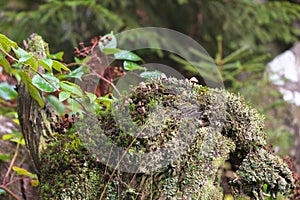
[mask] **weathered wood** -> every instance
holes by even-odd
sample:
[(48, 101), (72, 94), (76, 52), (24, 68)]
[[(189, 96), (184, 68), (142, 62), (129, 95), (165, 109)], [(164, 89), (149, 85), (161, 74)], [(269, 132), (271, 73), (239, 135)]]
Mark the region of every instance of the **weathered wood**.
[[(58, 121), (58, 115), (54, 108), (45, 101), (45, 107), (41, 108), (37, 101), (32, 98), (24, 83), (20, 82), (18, 89), (19, 94), (18, 99), (18, 115), (21, 127), (21, 130), (25, 139), (26, 144), (39, 175), (40, 168), (39, 170), (40, 162), (40, 151), (44, 148), (45, 144), (52, 136), (54, 128), (54, 123)], [(33, 33), (27, 40), (28, 45), (26, 50), (36, 55), (41, 59), (46, 57), (47, 51), (47, 43), (45, 43), (41, 37)], [(45, 71), (39, 67), (39, 72), (42, 73)]]

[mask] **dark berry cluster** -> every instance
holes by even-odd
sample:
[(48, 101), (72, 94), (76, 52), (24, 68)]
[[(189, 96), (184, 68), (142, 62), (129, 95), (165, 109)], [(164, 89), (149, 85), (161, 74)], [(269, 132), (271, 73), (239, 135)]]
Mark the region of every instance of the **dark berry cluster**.
[(78, 112), (75, 114), (70, 114), (72, 115), (66, 114), (61, 118), (60, 122), (57, 122), (55, 125), (55, 131), (61, 134), (65, 134), (67, 130), (70, 130), (72, 128), (73, 124), (77, 122), (79, 118), (79, 114)]

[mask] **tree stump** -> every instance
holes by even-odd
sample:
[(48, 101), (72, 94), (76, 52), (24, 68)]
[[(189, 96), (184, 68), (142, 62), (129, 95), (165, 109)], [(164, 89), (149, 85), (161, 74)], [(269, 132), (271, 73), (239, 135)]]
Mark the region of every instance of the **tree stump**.
[[(254, 109), (247, 105), (241, 97), (235, 95), (219, 89), (211, 89), (187, 81), (170, 78), (162, 78), (154, 81), (148, 81), (132, 88), (131, 93), (122, 97), (108, 108), (97, 113), (85, 113), (77, 120), (72, 119), (73, 125), (66, 133), (56, 132), (55, 125), (60, 119), (55, 110), (45, 101), (45, 107), (41, 108), (21, 82), (19, 90), (19, 118), (27, 146), (39, 172), (40, 184), (40, 195), (41, 199), (164, 199), (222, 199), (224, 193), (220, 182), (230, 188), (227, 192), (237, 198), (246, 195), (253, 198), (263, 198), (263, 184), (267, 184), (269, 193), (276, 196), (277, 192), (285, 193), (294, 187), (292, 173), (286, 164), (266, 147), (265, 135), (262, 130), (263, 124), (263, 117)], [(28, 40), (29, 51), (36, 53), (40, 56), (46, 56), (46, 44), (39, 36), (35, 35)]]

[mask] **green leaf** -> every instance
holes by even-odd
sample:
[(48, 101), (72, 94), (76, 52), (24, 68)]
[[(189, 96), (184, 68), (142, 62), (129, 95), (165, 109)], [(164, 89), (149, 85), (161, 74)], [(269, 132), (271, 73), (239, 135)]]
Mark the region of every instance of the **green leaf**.
[(30, 58), (24, 63), (28, 65), (36, 71), (38, 70), (38, 62), (32, 57)]
[(17, 43), (13, 41), (9, 39), (9, 38), (2, 34), (0, 34), (0, 48), (6, 52), (8, 53), (10, 52), (12, 47), (14, 48), (18, 48), (17, 44), (15, 44)]
[(18, 125), (20, 125), (19, 119), (15, 118), (14, 120), (13, 118), (13, 122), (14, 122)]
[(65, 107), (63, 103), (59, 101), (59, 100), (56, 96), (52, 95), (48, 95), (45, 97), (47, 101), (51, 104), (60, 115), (62, 115), (64, 112)]
[(66, 67), (66, 66), (59, 62), (55, 60), (53, 60), (53, 62), (52, 67), (59, 72), (62, 72), (61, 68), (62, 69), (66, 71), (70, 71), (70, 69)]
[(4, 57), (0, 51), (0, 65), (3, 66), (6, 73), (10, 73), (11, 71), (11, 65), (10, 64), (5, 57), (5, 55)]
[(85, 63), (89, 60), (90, 60), (91, 56), (88, 56), (84, 58), (80, 60), (80, 59), (76, 57), (74, 58), (75, 62), (80, 64)]
[(15, 86), (11, 85), (10, 86), (7, 82), (3, 82), (1, 83), (0, 84), (0, 98), (1, 98), (8, 101), (9, 100), (11, 100), (16, 99), (16, 98), (18, 94), (15, 90)]
[(234, 70), (242, 68), (242, 64), (238, 61), (237, 62), (231, 63), (226, 64), (222, 66), (222, 69), (225, 70)]
[(28, 54), (24, 56), (23, 56), (18, 60), (18, 64), (22, 64), (24, 63), (28, 65), (35, 70), (38, 70), (38, 64), (35, 60), (32, 55)]
[(13, 156), (12, 155), (0, 154), (0, 161), (3, 161), (11, 159)]
[(37, 175), (30, 172), (23, 168), (17, 167), (18, 166), (14, 166), (12, 167), (13, 171), (17, 172), (18, 175), (23, 175), (28, 176), (32, 178), (38, 178)]
[(23, 145), (25, 145), (25, 141), (21, 134), (18, 132), (11, 134), (6, 134), (2, 136), (2, 140), (7, 141), (5, 140), (9, 140), (16, 143)]
[(27, 89), (32, 97), (33, 98), (37, 101), (39, 105), (43, 108), (45, 104), (39, 92), (32, 84), (28, 84), (28, 86), (26, 86)]
[(267, 192), (268, 185), (267, 184), (263, 184), (263, 191), (266, 192)]
[(47, 74), (43, 74), (42, 77), (38, 74), (34, 76), (32, 80), (32, 84), (42, 91), (49, 93), (51, 93), (57, 91), (59, 88), (59, 80), (51, 74), (49, 73)]
[(71, 95), (71, 94), (72, 93), (63, 91), (59, 93), (59, 101), (62, 102), (69, 98)]
[(44, 107), (44, 102), (40, 95), (40, 94), (36, 88), (36, 87), (33, 86), (32, 83), (31, 79), (27, 72), (23, 71), (20, 72), (20, 77), (21, 79), (24, 83), (26, 87), (26, 88), (29, 92), (32, 97), (33, 98), (38, 102), (41, 107)]
[(80, 104), (78, 102), (71, 98), (69, 98), (68, 100), (67, 98), (68, 105), (68, 109), (72, 112), (80, 112), (80, 113), (82, 112), (82, 108)]
[(13, 134), (6, 134), (2, 136), (2, 140), (7, 141), (5, 140), (9, 140), (15, 137), (15, 135)]
[(107, 106), (107, 108), (109, 108), (111, 104), (111, 103), (114, 101), (106, 96), (102, 97), (98, 97), (96, 100), (99, 105), (101, 103)]
[(35, 60), (32, 55), (31, 55), (23, 49), (19, 47), (17, 49), (13, 48), (13, 50), (19, 59), (18, 63), (24, 63), (30, 66), (35, 70), (39, 69), (38, 68), (38, 64)]
[(21, 145), (25, 145), (25, 139), (23, 138), (21, 139), (11, 139), (10, 141), (17, 143)]
[(90, 72), (89, 67), (85, 65), (84, 65), (82, 66), (81, 66), (72, 71), (68, 74), (63, 74), (58, 77), (60, 80), (68, 78), (76, 78), (80, 80), (83, 80), (81, 79), (82, 75), (86, 74)]
[(114, 35), (112, 34), (114, 33), (109, 33), (111, 34), (108, 34), (102, 37), (99, 41), (98, 45), (101, 51), (103, 51), (104, 48), (117, 48), (117, 41)]
[(235, 51), (230, 54), (225, 58), (221, 61), (224, 63), (232, 62), (238, 60), (239, 60), (248, 55), (252, 53), (252, 51), (247, 47), (243, 47)]
[(40, 186), (39, 185), (40, 183), (38, 179), (33, 179), (35, 180), (30, 180), (30, 185), (34, 187)]
[(97, 96), (94, 94), (89, 92), (85, 92), (87, 95), (90, 101), (90, 103), (94, 102), (96, 100)]
[(52, 67), (53, 61), (50, 59), (39, 59), (38, 62), (40, 65), (41, 66), (49, 72), (53, 73), (52, 72)]
[(106, 48), (102, 49), (102, 52), (107, 55), (119, 53), (121, 52), (121, 50), (117, 48)]
[(57, 52), (59, 53), (51, 54), (47, 55), (47, 58), (51, 59), (55, 59), (60, 61), (64, 60), (63, 59), (64, 52)]
[(116, 59), (121, 60), (137, 61), (142, 61), (142, 59), (136, 54), (132, 52), (124, 50), (123, 50), (119, 53), (115, 53), (114, 55)]
[(142, 67), (139, 65), (133, 62), (128, 61), (124, 61), (123, 64), (124, 69), (130, 71), (137, 70), (141, 70), (145, 71), (147, 69), (143, 67)]
[(149, 71), (143, 72), (139, 75), (143, 78), (156, 80), (154, 79), (156, 79), (160, 77), (162, 73), (163, 72), (161, 72), (157, 70), (153, 71)]
[(0, 195), (6, 194), (6, 191), (2, 189), (0, 189)]
[(82, 92), (81, 88), (77, 85), (68, 81), (63, 81), (59, 83), (62, 90), (67, 91), (78, 96), (82, 97)]
[(17, 49), (13, 48), (13, 50), (16, 55), (19, 59), (23, 57), (30, 56), (30, 54), (23, 49), (19, 47)]
[(25, 62), (31, 58), (33, 58), (31, 57), (33, 56), (28, 54), (20, 58), (18, 62), (22, 63)]

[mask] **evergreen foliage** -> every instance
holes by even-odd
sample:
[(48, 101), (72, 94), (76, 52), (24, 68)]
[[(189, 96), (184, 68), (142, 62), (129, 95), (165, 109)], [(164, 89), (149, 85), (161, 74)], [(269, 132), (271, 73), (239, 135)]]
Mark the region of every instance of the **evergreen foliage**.
[[(2, 2), (1, 8), (6, 10), (1, 10), (0, 31), (7, 34), (13, 39), (19, 42), (32, 32), (36, 32), (44, 36), (46, 40), (50, 42), (56, 51), (63, 44), (70, 48), (80, 41), (86, 41), (94, 36), (112, 31), (119, 32), (125, 29), (135, 28), (141, 26), (156, 26), (174, 29), (191, 36), (203, 45), (210, 53), (214, 53), (216, 49), (213, 44), (218, 35), (223, 35), (225, 43), (224, 45), (225, 55), (231, 51), (246, 45), (256, 49), (267, 50), (270, 43), (275, 41), (286, 44), (296, 41), (300, 34), (298, 29), (292, 25), (300, 16), (300, 5), (286, 1), (270, 1), (266, 3), (257, 3), (251, 0), (230, 0), (226, 1), (222, 0), (204, 0), (200, 1), (196, 0), (158, 1), (158, 0), (121, 2), (116, 0), (110, 1), (98, 1), (90, 0), (82, 1), (60, 0), (39, 1), (19, 0), (10, 1)], [(17, 25), (18, 29), (14, 29)]]

